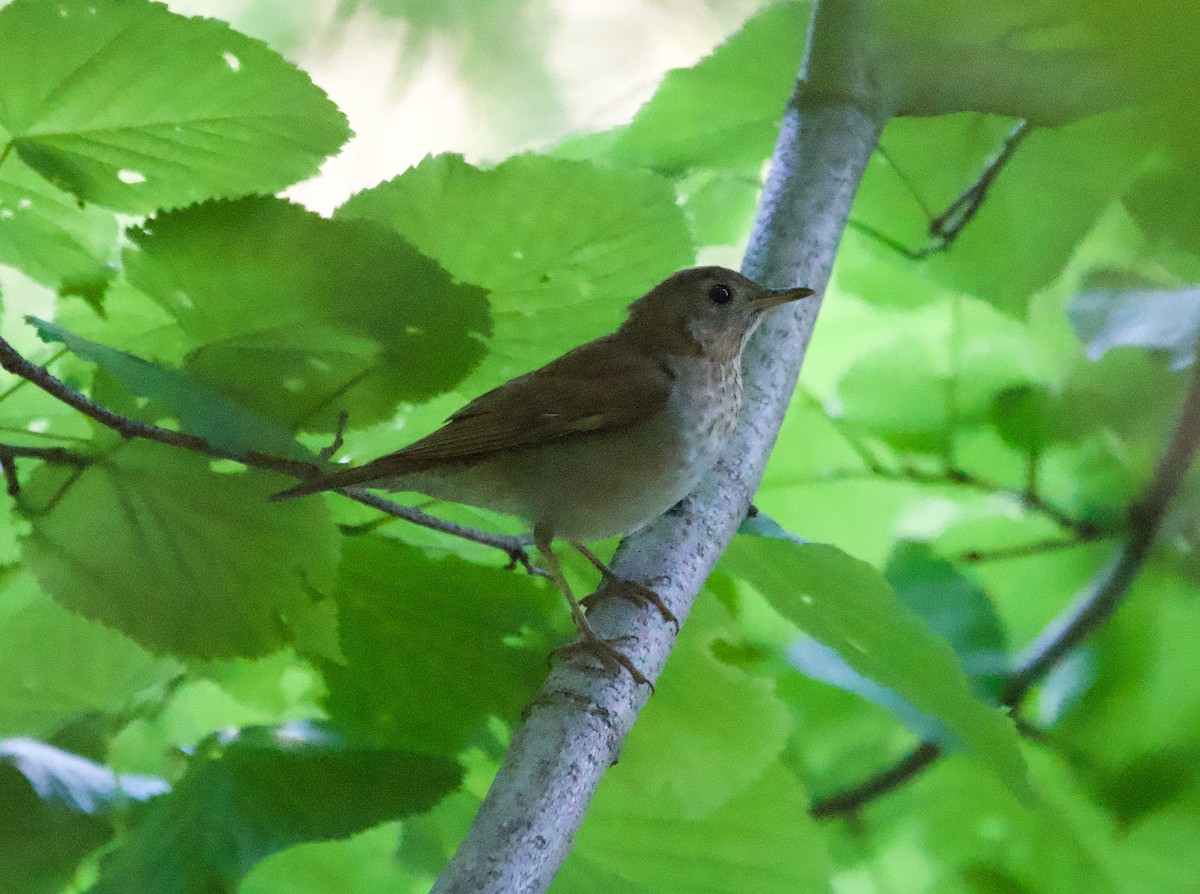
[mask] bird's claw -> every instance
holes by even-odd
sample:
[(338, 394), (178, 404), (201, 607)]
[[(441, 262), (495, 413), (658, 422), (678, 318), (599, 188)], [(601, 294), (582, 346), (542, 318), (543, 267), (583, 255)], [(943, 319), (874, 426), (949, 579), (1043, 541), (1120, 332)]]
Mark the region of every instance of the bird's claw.
[(588, 630), (580, 630), (582, 638), (578, 641), (555, 649), (550, 654), (550, 658), (568, 659), (580, 654), (586, 654), (599, 660), (605, 669), (619, 674), (622, 668), (628, 672), (636, 684), (646, 684), (654, 693), (654, 685), (632, 662), (629, 657), (612, 644), (632, 637), (622, 637), (612, 641), (603, 639)]
[(640, 605), (650, 605), (656, 607), (663, 620), (674, 625), (676, 634), (680, 629), (680, 622), (659, 594), (651, 588), (639, 583), (612, 576), (608, 580), (611, 589), (598, 591), (580, 600), (580, 604), (589, 611), (604, 598), (614, 597), (626, 599)]

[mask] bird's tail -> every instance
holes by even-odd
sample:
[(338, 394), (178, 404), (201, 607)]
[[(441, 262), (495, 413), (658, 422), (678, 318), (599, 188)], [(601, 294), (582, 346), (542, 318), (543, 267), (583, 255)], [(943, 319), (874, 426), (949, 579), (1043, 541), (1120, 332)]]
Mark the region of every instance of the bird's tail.
[(358, 485), (379, 479), (382, 473), (371, 463), (361, 466), (342, 470), (311, 478), (295, 486), (272, 495), (270, 501), (283, 501), (305, 496), (328, 490)]

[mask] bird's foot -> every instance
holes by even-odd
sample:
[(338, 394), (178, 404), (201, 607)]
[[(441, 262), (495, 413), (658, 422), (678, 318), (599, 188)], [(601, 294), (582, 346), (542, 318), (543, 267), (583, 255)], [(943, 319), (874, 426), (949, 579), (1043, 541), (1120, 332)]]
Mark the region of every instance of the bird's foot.
[(649, 605), (655, 607), (665, 621), (674, 625), (677, 634), (680, 629), (680, 622), (659, 594), (651, 588), (639, 583), (621, 578), (610, 572), (605, 577), (605, 581), (609, 586), (608, 590), (600, 590), (580, 600), (580, 604), (589, 611), (603, 599), (613, 597), (626, 599), (640, 605)]
[(550, 658), (568, 659), (580, 654), (586, 654), (599, 660), (606, 670), (619, 674), (622, 668), (629, 673), (635, 683), (648, 685), (653, 695), (654, 685), (632, 662), (630, 658), (613, 645), (614, 642), (631, 639), (631, 637), (623, 637), (613, 641), (605, 640), (599, 636), (588, 626), (580, 628), (581, 640), (566, 645), (552, 651)]

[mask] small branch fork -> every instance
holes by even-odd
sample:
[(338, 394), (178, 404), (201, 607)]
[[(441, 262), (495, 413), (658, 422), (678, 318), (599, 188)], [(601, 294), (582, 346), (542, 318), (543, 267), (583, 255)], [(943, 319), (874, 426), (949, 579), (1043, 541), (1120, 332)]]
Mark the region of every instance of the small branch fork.
[[(1027, 121), (1021, 120), (1007, 135), (997, 155), (991, 159), (975, 181), (940, 213), (935, 216), (926, 211), (930, 218), (928, 230), (929, 238), (925, 245), (915, 249), (909, 248), (871, 225), (852, 220), (849, 225), (886, 245), (911, 260), (921, 260), (949, 249), (978, 212), (1000, 173), (1010, 161), (1016, 151), (1035, 128)], [(917, 199), (924, 206), (910, 182), (900, 173), (901, 177)]]
[(16, 461), (18, 457), (39, 459), (50, 464), (75, 466), (81, 468), (89, 462), (88, 457), (61, 447), (38, 447), (0, 444), (0, 471), (3, 475), (8, 495), (14, 497), (20, 493), (20, 486), (16, 471)]
[[(1046, 628), (1018, 657), (1001, 691), (1001, 705), (1016, 711), (1036, 684), (1111, 617), (1127, 595), (1155, 541), (1170, 503), (1182, 486), (1200, 444), (1200, 362), (1196, 363), (1172, 438), (1160, 458), (1150, 483), (1129, 509), (1127, 536), (1106, 567)], [(894, 790), (933, 764), (943, 753), (940, 745), (926, 740), (898, 762), (852, 788), (814, 802), (810, 811), (815, 818), (826, 818), (854, 814), (873, 801)]]
[[(243, 455), (224, 450), (193, 434), (171, 430), (129, 418), (115, 413), (67, 385), (43, 367), (28, 361), (5, 340), (0, 338), (0, 367), (31, 383), (60, 401), (127, 439), (144, 439), (188, 450), (216, 459), (230, 459), (251, 467), (307, 479), (321, 473), (321, 468), (316, 464), (253, 451)], [(358, 488), (344, 488), (336, 491), (360, 504), (372, 507), (392, 517), (453, 536), (500, 550), (508, 555), (511, 568), (519, 565), (531, 573), (537, 573), (527, 553), (530, 538), (493, 534), (448, 521)], [(61, 448), (43, 448), (0, 445), (0, 462), (9, 495), (15, 495), (19, 490), (14, 467), (16, 457), (37, 458), (47, 462), (83, 467), (90, 461), (86, 455)], [(344, 423), (341, 423), (333, 446), (322, 452), (321, 459), (327, 459), (340, 445)]]

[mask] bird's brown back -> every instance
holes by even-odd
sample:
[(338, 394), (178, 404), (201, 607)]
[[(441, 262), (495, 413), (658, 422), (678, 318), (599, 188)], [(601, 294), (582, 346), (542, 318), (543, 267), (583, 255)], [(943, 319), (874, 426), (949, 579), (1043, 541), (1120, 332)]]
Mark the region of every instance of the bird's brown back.
[(575, 349), (544, 366), (485, 393), (452, 415), (442, 427), (400, 450), (363, 465), (306, 481), (279, 496), (292, 497), (333, 488), (351, 486), (388, 477), (423, 472), (445, 465), (472, 463), (498, 451), (517, 450), (620, 430), (649, 419), (666, 408), (673, 377), (667, 365), (651, 355), (627, 349), (618, 332)]

